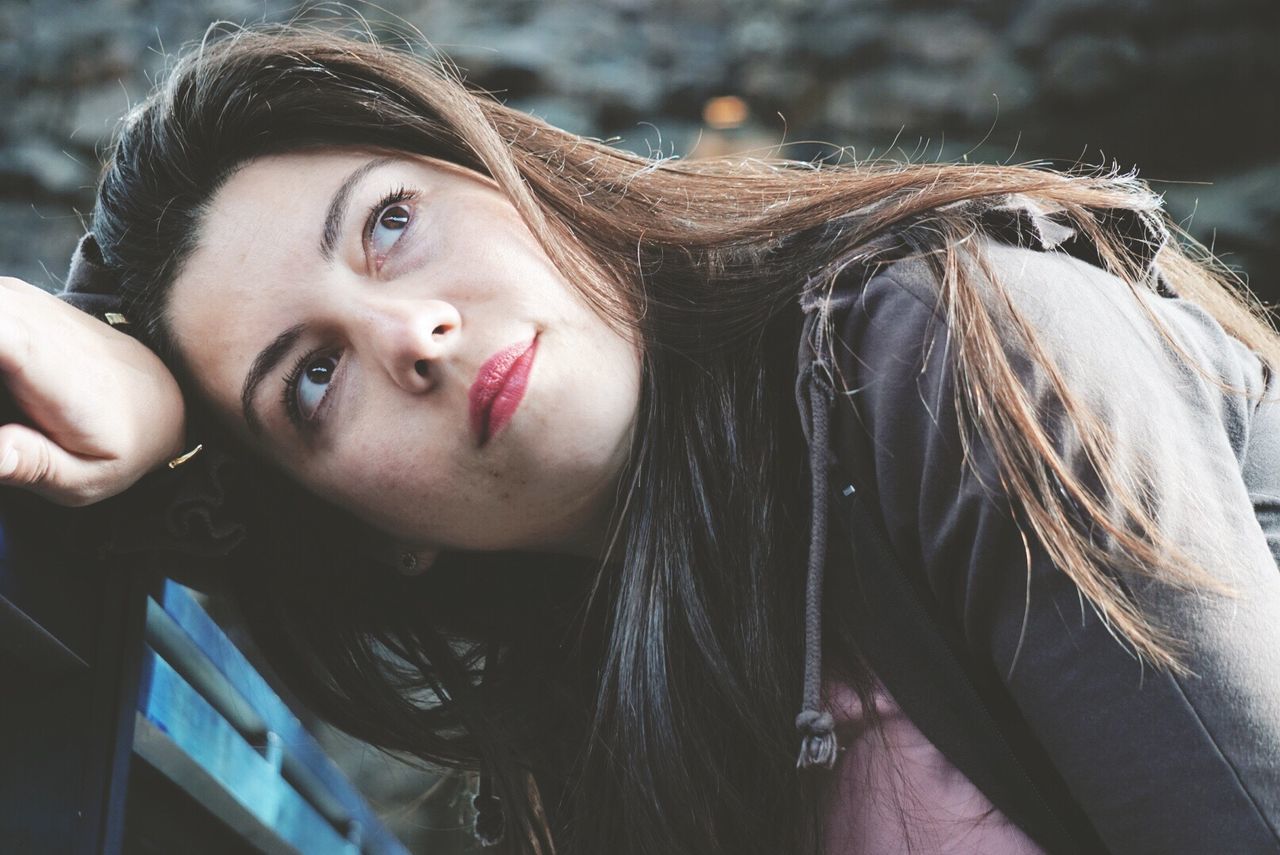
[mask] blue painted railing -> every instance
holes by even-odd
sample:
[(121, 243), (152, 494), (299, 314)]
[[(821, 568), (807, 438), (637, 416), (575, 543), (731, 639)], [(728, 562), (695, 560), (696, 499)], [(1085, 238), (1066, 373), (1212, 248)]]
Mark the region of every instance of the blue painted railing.
[(133, 753), (198, 801), (247, 841), (267, 853), (320, 855), (409, 855), (400, 842), (391, 834), (277, 694), (185, 589), (166, 579), (157, 595), (147, 599), (145, 638)]
[(409, 855), (260, 674), (184, 588), (163, 578), (163, 561), (148, 555), (114, 556), (86, 542), (72, 510), (55, 509), (26, 494), (0, 491), (0, 776), (0, 854), (123, 855), (130, 852), (239, 853), (251, 851), (279, 855)]

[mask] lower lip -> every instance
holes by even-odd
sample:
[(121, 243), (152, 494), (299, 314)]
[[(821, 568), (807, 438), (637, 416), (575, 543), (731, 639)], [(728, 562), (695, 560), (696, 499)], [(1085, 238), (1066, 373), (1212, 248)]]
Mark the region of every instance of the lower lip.
[(477, 412), (473, 412), (473, 423), (480, 438), (479, 441), (482, 446), (500, 432), (511, 419), (524, 396), (538, 341), (536, 336), (528, 347), (514, 361), (506, 373), (502, 386), (491, 400), (488, 407)]

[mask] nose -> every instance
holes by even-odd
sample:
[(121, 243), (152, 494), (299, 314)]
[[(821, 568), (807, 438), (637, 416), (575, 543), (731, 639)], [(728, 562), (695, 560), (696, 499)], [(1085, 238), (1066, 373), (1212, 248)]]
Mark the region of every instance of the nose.
[(413, 392), (425, 391), (439, 382), (440, 367), (455, 349), (461, 326), (461, 318), (456, 308), (450, 302), (426, 299), (387, 298), (368, 302), (363, 309), (358, 335), (365, 340), (360, 342), (400, 388)]

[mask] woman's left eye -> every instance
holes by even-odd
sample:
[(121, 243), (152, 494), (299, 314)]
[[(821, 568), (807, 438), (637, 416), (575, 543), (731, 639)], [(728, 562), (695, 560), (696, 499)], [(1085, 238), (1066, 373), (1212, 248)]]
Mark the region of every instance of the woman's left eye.
[(341, 358), (341, 353), (313, 354), (303, 354), (286, 379), (284, 397), (285, 409), (291, 421), (300, 428), (312, 421), (328, 392)]
[(389, 195), (379, 202), (372, 211), (366, 231), (367, 249), (372, 256), (375, 268), (380, 268), (386, 256), (408, 228), (412, 221), (414, 210), (410, 200), (412, 195), (409, 191), (402, 189)]

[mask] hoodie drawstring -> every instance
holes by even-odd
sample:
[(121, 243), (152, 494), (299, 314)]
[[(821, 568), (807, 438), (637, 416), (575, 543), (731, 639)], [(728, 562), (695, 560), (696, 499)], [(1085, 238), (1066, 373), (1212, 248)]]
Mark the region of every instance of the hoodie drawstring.
[(826, 559), (828, 479), (827, 464), (830, 411), (834, 398), (830, 369), (819, 357), (806, 367), (800, 381), (806, 386), (811, 419), (811, 434), (809, 438), (809, 456), (812, 491), (812, 511), (806, 589), (804, 682), (803, 687), (803, 708), (795, 721), (802, 738), (796, 768), (833, 767), (838, 753), (832, 715), (821, 709), (821, 621), (823, 574)]

